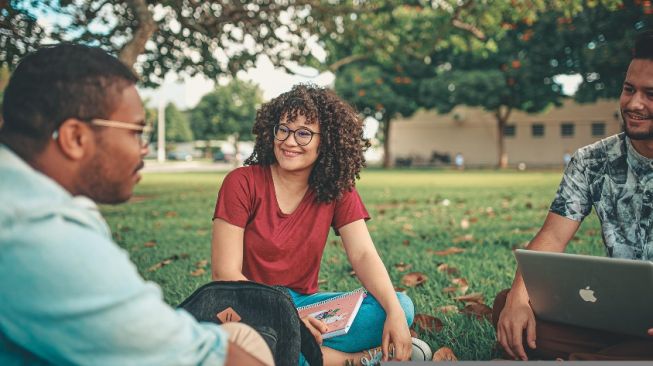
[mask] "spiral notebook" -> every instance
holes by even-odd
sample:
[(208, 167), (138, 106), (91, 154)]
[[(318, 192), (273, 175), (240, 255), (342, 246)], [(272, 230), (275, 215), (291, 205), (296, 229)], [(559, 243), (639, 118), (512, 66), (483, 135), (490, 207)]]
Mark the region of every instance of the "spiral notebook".
[(328, 326), (328, 331), (322, 334), (322, 338), (325, 339), (345, 334), (348, 332), (367, 292), (362, 288), (313, 304), (301, 307), (297, 309), (301, 318), (310, 316), (322, 321)]

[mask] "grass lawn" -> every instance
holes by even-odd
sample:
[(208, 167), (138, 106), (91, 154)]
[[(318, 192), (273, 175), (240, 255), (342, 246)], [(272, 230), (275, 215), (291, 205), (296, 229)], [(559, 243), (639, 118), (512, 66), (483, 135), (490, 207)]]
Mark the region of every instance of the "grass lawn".
[[(461, 360), (486, 360), (496, 357), (494, 332), (489, 321), (458, 312), (467, 304), (453, 299), (463, 291), (445, 292), (446, 287), (461, 287), (460, 283), (452, 284), (453, 278), (464, 278), (469, 286), (465, 294), (481, 293), (485, 304), (491, 307), (496, 293), (511, 284), (515, 266), (512, 250), (526, 244), (536, 232), (543, 221), (560, 179), (562, 172), (426, 171), (401, 170), (387, 171), (369, 169), (364, 171), (357, 187), (372, 217), (368, 224), (372, 237), (396, 287), (404, 288), (416, 305), (416, 313), (431, 315), (441, 320), (444, 326), (436, 331), (418, 329), (420, 336), (435, 349), (448, 345)], [(102, 210), (114, 233), (115, 240), (126, 249), (144, 277), (160, 284), (168, 303), (176, 305), (202, 284), (210, 281), (210, 228), (215, 199), (224, 174), (151, 174), (145, 175), (130, 203), (117, 206), (103, 206)], [(321, 290), (350, 290), (359, 287), (338, 238), (331, 234), (323, 257), (320, 278)], [(598, 220), (593, 214), (581, 227), (569, 248), (572, 253), (602, 254), (603, 250)], [(422, 272), (428, 279), (419, 286), (410, 287), (402, 283), (402, 277), (410, 272)], [(452, 247), (461, 248), (462, 252), (443, 256), (436, 253)], [(441, 263), (458, 270), (451, 274), (441, 270)], [(456, 311), (442, 312), (442, 306), (456, 306)]]

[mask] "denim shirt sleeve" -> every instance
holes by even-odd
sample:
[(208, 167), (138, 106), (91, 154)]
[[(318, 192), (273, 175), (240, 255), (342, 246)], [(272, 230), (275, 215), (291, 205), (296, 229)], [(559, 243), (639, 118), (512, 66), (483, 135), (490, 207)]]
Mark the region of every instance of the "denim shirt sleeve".
[(581, 152), (576, 152), (572, 157), (565, 170), (555, 198), (552, 203), (549, 211), (572, 220), (581, 221), (591, 212), (592, 204), (590, 186), (587, 180), (586, 174), (586, 169)]
[(198, 323), (184, 310), (175, 310), (163, 302), (159, 286), (142, 279), (124, 251), (103, 234), (54, 214), (49, 217), (42, 217), (36, 222), (11, 223), (0, 227), (0, 292), (2, 299), (0, 309), (0, 333), (12, 343), (35, 356), (56, 364), (130, 365), (223, 365), (226, 354), (227, 335), (215, 324)]

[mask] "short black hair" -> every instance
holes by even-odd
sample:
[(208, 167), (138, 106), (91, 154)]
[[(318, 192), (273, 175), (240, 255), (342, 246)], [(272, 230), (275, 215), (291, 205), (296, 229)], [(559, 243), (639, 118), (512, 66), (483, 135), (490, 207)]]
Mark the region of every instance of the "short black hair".
[(77, 118), (85, 121), (95, 118), (107, 118), (115, 108), (115, 99), (124, 88), (137, 82), (138, 78), (126, 65), (100, 48), (70, 43), (63, 43), (55, 45), (46, 46), (24, 57), (12, 74), (5, 90), (2, 111), (4, 122), (0, 130), (0, 141), (7, 144), (25, 159), (29, 159), (35, 154), (43, 150), (51, 136), (67, 118)]
[(644, 59), (653, 61), (653, 29), (650, 29), (640, 33), (636, 36), (634, 49), (633, 54), (633, 59)]

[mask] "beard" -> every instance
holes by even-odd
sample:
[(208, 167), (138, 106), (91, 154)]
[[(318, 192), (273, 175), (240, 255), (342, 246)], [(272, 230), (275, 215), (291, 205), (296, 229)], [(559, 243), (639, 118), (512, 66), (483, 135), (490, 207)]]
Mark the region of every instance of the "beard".
[(651, 127), (649, 127), (648, 131), (634, 131), (628, 128), (628, 125), (626, 121), (626, 117), (624, 116), (624, 112), (622, 109), (621, 113), (622, 117), (622, 128), (626, 135), (632, 140), (653, 140), (653, 123), (651, 123)]

